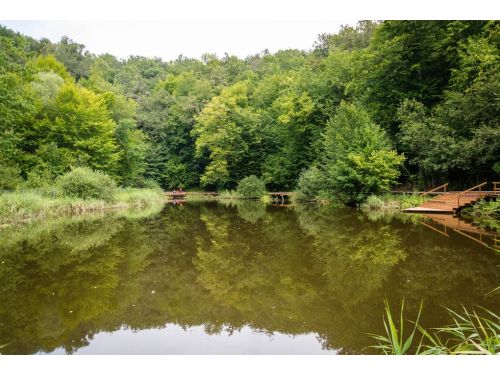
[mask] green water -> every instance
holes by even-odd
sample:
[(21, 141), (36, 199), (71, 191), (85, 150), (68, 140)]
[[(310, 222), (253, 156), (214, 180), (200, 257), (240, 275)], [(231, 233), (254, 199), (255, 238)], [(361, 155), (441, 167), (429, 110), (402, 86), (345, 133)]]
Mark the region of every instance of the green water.
[(420, 301), (424, 300), (423, 324), (428, 327), (449, 323), (444, 307), (480, 305), (498, 312), (500, 304), (496, 294), (486, 294), (497, 286), (498, 257), (494, 251), (453, 232), (448, 238), (420, 224), (418, 216), (367, 215), (355, 210), (308, 206), (284, 207), (266, 206), (257, 202), (228, 203), (193, 203), (166, 206), (160, 212), (126, 213), (46, 222), (0, 230), (0, 344), (7, 344), (0, 352), (4, 354), (59, 353), (127, 354), (132, 353), (194, 353), (198, 354), (267, 353), (319, 354), (360, 353), (373, 342), (365, 333), (381, 333), (384, 297), (396, 309), (404, 297), (409, 318), (414, 318)]

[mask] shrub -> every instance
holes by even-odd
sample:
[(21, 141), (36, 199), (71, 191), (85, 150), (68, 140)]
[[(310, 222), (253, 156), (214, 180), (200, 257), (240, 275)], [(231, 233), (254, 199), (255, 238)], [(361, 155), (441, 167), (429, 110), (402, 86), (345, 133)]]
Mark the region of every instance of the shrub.
[(296, 199), (304, 201), (311, 201), (317, 199), (320, 194), (322, 189), (324, 186), (324, 178), (320, 170), (316, 167), (311, 167), (301, 173), (298, 179), (296, 191)]
[(251, 176), (246, 177), (239, 181), (237, 188), (237, 192), (242, 198), (247, 199), (259, 198), (263, 196), (265, 192), (265, 183), (258, 178), (254, 175), (249, 175)]
[(374, 195), (370, 195), (366, 200), (361, 206), (362, 209), (375, 209), (375, 210), (384, 208), (385, 204), (384, 205), (385, 202), (378, 196)]
[(373, 194), (378, 194), (388, 191), (401, 175), (399, 169), (405, 160), (404, 156), (398, 154), (391, 147), (389, 139), (385, 131), (371, 120), (366, 110), (355, 105), (343, 102), (339, 107), (334, 117), (327, 124), (323, 140), (323, 149), (322, 168), (325, 172), (327, 184), (326, 188), (328, 194), (345, 203), (358, 203), (363, 201)]
[(490, 201), (481, 201), (470, 207), (465, 208), (461, 213), (473, 220), (475, 224), (481, 227), (486, 229), (490, 229), (500, 231), (500, 200), (494, 200)]
[(0, 165), (0, 190), (13, 190), (17, 188), (23, 181), (22, 177), (20, 175), (20, 169), (13, 167)]
[(41, 169), (37, 170), (33, 170), (28, 173), (26, 182), (24, 183), (24, 187), (29, 188), (46, 188), (52, 185), (54, 176), (52, 174), (48, 169)]
[(152, 179), (139, 179), (134, 185), (135, 188), (149, 189), (158, 190), (162, 190), (158, 182)]
[(429, 199), (429, 196), (421, 196), (409, 194), (410, 195), (402, 194), (393, 194), (387, 193), (382, 195), (370, 195), (359, 207), (363, 210), (395, 210), (402, 209), (419, 206), (424, 202)]
[(106, 201), (111, 201), (115, 192), (117, 187), (115, 181), (109, 176), (102, 172), (93, 170), (89, 168), (78, 167), (80, 168), (74, 168), (73, 170), (58, 178), (57, 185), (65, 196), (75, 197), (85, 199), (98, 199)]

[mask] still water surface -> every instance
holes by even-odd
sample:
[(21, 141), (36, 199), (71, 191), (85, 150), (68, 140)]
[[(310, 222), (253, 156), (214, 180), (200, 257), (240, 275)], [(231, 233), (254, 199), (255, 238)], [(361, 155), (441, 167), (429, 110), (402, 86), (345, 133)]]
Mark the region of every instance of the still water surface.
[(494, 251), (454, 232), (447, 237), (419, 223), (421, 217), (410, 215), (367, 215), (355, 210), (312, 206), (279, 207), (262, 205), (258, 202), (214, 203), (167, 204), (161, 211), (115, 213), (110, 215), (50, 221), (0, 230), (0, 344), (8, 343), (0, 351), (4, 354), (334, 354), (370, 352), (362, 349), (374, 343), (365, 333), (382, 333), (383, 300), (387, 297), (395, 310), (404, 297), (408, 318), (414, 318), (420, 301), (424, 300), (423, 325), (431, 327), (450, 323), (443, 306), (458, 308), (462, 305), (481, 305), (498, 312), (500, 304), (496, 295), (487, 293), (497, 286), (498, 257)]

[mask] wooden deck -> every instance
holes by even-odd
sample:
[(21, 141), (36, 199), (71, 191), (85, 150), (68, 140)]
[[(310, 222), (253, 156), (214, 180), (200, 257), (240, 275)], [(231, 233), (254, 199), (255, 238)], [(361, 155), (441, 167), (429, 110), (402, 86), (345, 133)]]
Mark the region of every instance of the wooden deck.
[(484, 182), (464, 191), (446, 192), (447, 183), (420, 195), (436, 193), (435, 189), (440, 189), (444, 188), (444, 191), (439, 195), (425, 202), (419, 206), (402, 210), (403, 212), (422, 213), (428, 213), (451, 214), (455, 213), (461, 210), (461, 209), (487, 197), (500, 195), (500, 191), (497, 186), (498, 183), (493, 182), (494, 189), (490, 191), (483, 191), (482, 189), (488, 182)]
[(217, 196), (220, 194), (216, 192), (164, 192), (165, 196), (170, 197), (174, 199), (180, 198), (184, 198), (188, 195), (192, 195), (190, 196), (196, 195), (213, 196)]
[(282, 204), (285, 204), (285, 202), (290, 200), (290, 198), (296, 193), (292, 192), (270, 192), (265, 194), (269, 195), (273, 200), (277, 201)]

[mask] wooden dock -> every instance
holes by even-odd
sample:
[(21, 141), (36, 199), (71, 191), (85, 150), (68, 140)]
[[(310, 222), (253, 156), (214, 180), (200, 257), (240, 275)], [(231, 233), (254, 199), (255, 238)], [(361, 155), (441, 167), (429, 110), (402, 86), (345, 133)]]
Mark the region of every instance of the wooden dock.
[(498, 181), (493, 183), (494, 188), (490, 191), (483, 191), (482, 189), (488, 182), (484, 182), (469, 189), (461, 191), (446, 192), (447, 184), (442, 185), (427, 192), (422, 193), (421, 195), (425, 195), (435, 193), (439, 189), (444, 189), (444, 191), (439, 195), (425, 202), (419, 206), (402, 210), (403, 212), (420, 213), (453, 214), (470, 205), (478, 201), (487, 197), (496, 196), (500, 195), (500, 190)]
[(285, 202), (290, 200), (291, 198), (295, 193), (293, 192), (270, 192), (265, 194), (269, 195), (271, 198), (271, 199), (275, 200), (282, 204), (286, 203)]
[(187, 192), (181, 191), (183, 192), (164, 192), (165, 196), (175, 199), (184, 198), (189, 195), (192, 196), (198, 195), (211, 196), (217, 196), (220, 194), (216, 192)]

